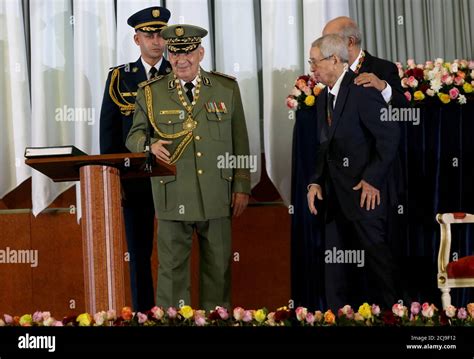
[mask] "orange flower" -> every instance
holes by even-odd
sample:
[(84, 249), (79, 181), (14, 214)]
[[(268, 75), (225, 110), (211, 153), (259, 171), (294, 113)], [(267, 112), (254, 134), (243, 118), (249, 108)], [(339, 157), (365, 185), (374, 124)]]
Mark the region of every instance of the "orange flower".
[(131, 320), (133, 316), (133, 313), (130, 307), (126, 306), (127, 307), (123, 307), (121, 311), (121, 317), (125, 320)]
[(328, 325), (333, 325), (335, 322), (336, 317), (335, 316), (333, 312), (330, 309), (324, 313), (324, 319), (325, 323), (330, 324)]

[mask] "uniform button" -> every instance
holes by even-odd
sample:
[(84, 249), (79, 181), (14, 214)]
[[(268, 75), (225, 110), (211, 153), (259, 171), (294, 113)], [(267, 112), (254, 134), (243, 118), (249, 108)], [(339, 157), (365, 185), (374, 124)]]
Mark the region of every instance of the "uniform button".
[(203, 174), (203, 170), (199, 169), (197, 172), (199, 173), (197, 174), (201, 174), (199, 175)]
[(198, 134), (196, 137), (195, 135), (195, 139), (199, 141), (201, 138)]
[(173, 122), (170, 120), (169, 119), (168, 124), (171, 124)]
[(229, 176), (228, 179), (231, 180), (232, 180), (232, 176)]
[(201, 152), (197, 152), (196, 156), (197, 154), (197, 157), (201, 157), (202, 155), (202, 153)]
[(160, 184), (163, 184), (165, 182), (162, 180), (160, 180)]

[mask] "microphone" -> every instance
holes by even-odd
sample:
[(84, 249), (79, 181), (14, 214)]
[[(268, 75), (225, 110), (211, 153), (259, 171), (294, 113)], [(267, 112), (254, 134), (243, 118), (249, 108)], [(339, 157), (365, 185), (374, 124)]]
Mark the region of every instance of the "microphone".
[[(147, 173), (152, 173), (154, 162), (154, 156), (151, 152), (150, 149), (151, 149), (150, 145), (151, 139), (151, 126), (150, 121), (147, 121), (146, 131), (146, 135), (144, 147), (144, 151), (146, 155), (146, 157), (144, 167), (144, 171)], [(146, 113), (144, 109), (141, 105), (136, 99), (136, 96), (135, 98), (135, 104), (138, 105), (145, 115), (146, 115)], [(132, 92), (129, 88), (125, 81), (122, 81), (123, 84), (126, 90), (131, 93)]]

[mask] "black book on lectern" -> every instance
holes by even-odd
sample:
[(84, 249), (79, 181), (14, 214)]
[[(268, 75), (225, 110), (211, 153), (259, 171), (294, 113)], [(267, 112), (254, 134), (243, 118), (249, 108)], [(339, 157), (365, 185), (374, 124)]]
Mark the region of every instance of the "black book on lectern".
[(77, 156), (88, 155), (76, 147), (72, 145), (67, 145), (65, 146), (39, 147), (26, 147), (24, 157), (29, 158), (45, 157), (62, 156)]

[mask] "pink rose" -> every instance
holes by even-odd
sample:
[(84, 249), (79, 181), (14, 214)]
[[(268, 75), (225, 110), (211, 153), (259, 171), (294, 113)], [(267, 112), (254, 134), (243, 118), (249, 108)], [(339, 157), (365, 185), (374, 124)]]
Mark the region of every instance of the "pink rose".
[(401, 303), (397, 303), (392, 306), (392, 311), (394, 314), (395, 315), (399, 317), (404, 317), (405, 315), (406, 306), (405, 308)]
[(160, 320), (163, 318), (164, 314), (163, 308), (155, 306), (151, 309), (152, 314), (155, 319)]
[(445, 313), (446, 311), (446, 316), (450, 318), (453, 318), (456, 314), (456, 307), (452, 306), (454, 305), (450, 305), (446, 308)]
[(379, 306), (375, 304), (372, 304), (371, 311), (372, 311), (372, 315), (377, 316), (379, 315), (381, 311)]
[(463, 320), (467, 318), (467, 313), (466, 308), (463, 307), (458, 310), (457, 318)]
[(308, 96), (312, 94), (312, 90), (309, 86), (306, 86), (301, 90)]
[(414, 76), (410, 76), (408, 79), (408, 85), (413, 88), (417, 87), (418, 86), (418, 82)]
[(420, 303), (418, 302), (412, 302), (411, 307), (411, 314), (415, 315), (415, 316), (419, 314), (421, 307)]
[(227, 309), (219, 306), (216, 309), (219, 315), (222, 320), (226, 320), (230, 317), (229, 316)]
[(142, 324), (146, 322), (148, 318), (146, 314), (139, 312), (137, 314), (138, 319), (138, 323)]
[(252, 321), (253, 317), (252, 311), (248, 310), (245, 310), (244, 314), (242, 318), (242, 321), (247, 322), (248, 322)]
[(33, 314), (32, 318), (34, 322), (40, 323), (43, 319), (42, 312), (38, 311), (37, 311)]
[(194, 313), (194, 320), (196, 325), (199, 326), (204, 326), (207, 324), (205, 315), (205, 311), (201, 310), (196, 310)]
[(416, 66), (414, 59), (408, 59), (407, 62), (407, 66), (411, 69), (415, 68)]
[(442, 84), (443, 83), (447, 85), (451, 85), (453, 82), (453, 77), (447, 74), (446, 74), (441, 77)]
[(459, 90), (457, 88), (453, 87), (450, 91), (449, 89), (449, 94), (450, 98), (454, 100), (455, 99), (457, 98), (459, 94)]
[(5, 314), (4, 315), (5, 323), (8, 324), (12, 324), (13, 322), (13, 317), (11, 315)]
[(339, 313), (344, 315), (349, 319), (353, 319), (354, 315), (354, 311), (350, 305), (346, 305), (338, 311)]
[(64, 324), (60, 321), (55, 321), (53, 325), (54, 326), (58, 327), (62, 327), (63, 325)]
[(455, 76), (454, 82), (456, 86), (462, 86), (464, 83), (465, 82), (463, 78), (458, 76), (456, 78)]
[(404, 88), (408, 88), (409, 87), (408, 84), (408, 79), (406, 78), (402, 78), (401, 82), (401, 86)]
[(172, 319), (176, 318), (177, 314), (177, 311), (175, 307), (169, 307), (167, 311), (167, 313), (168, 317)]
[(422, 306), (422, 315), (427, 318), (431, 318), (433, 316), (434, 312), (434, 310), (433, 305), (428, 304), (430, 303), (425, 302)]
[(472, 59), (470, 62), (469, 60), (468, 67), (469, 69), (473, 70), (474, 68), (474, 62)]
[(241, 321), (243, 318), (245, 311), (244, 309), (240, 307), (236, 307), (235, 309), (234, 307), (233, 313), (234, 319), (237, 321)]
[(306, 316), (308, 313), (307, 308), (301, 307), (297, 307), (295, 311), (298, 321), (302, 321), (305, 320)]
[(310, 312), (308, 313), (307, 314), (305, 319), (308, 324), (313, 325), (315, 320), (315, 316)]
[(412, 101), (411, 100), (412, 97), (410, 92), (408, 91), (407, 90), (404, 94), (408, 101)]

